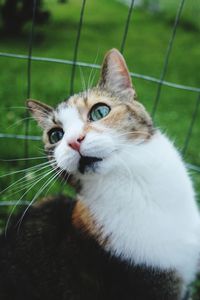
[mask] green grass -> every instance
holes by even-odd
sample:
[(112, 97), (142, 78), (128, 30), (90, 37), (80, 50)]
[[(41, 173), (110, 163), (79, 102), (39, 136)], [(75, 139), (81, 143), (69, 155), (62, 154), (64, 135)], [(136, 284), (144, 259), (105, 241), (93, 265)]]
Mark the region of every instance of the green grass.
[[(184, 27), (188, 30), (192, 29), (199, 30), (200, 28), (199, 17), (200, 19), (200, 2), (199, 2), (195, 0), (191, 0), (189, 1), (185, 1), (183, 8), (183, 10), (181, 20), (182, 25), (188, 27)], [(167, 18), (171, 19), (175, 17), (177, 9), (179, 5), (180, 1), (178, 0), (159, 0), (158, 3), (159, 1), (160, 10), (164, 13)]]
[[(162, 16), (154, 15), (138, 9), (133, 12), (124, 54), (131, 71), (156, 77), (160, 76), (167, 46), (172, 27)], [(78, 60), (91, 63), (101, 63), (104, 53), (112, 47), (120, 48), (127, 12), (127, 7), (115, 1), (97, 0), (91, 1), (87, 0), (78, 56)], [(53, 0), (45, 0), (45, 6), (51, 13), (51, 18), (45, 26), (36, 26), (32, 55), (68, 59), (72, 60), (81, 6), (81, 1), (74, 0), (65, 5), (59, 4)], [(25, 130), (22, 120), (25, 114), (24, 109), (14, 108), (18, 106), (24, 106), (27, 93), (27, 61), (0, 57), (0, 106), (1, 132), (23, 134)], [(167, 87), (163, 87), (156, 117), (156, 125), (161, 127), (175, 142), (176, 146), (181, 149), (183, 146), (197, 96), (196, 93), (178, 90)], [(181, 26), (177, 32), (165, 80), (198, 87), (200, 80), (200, 63), (199, 56), (200, 52), (199, 35), (198, 31), (186, 31)], [(32, 61), (31, 97), (41, 100), (51, 105), (55, 105), (69, 96), (71, 66), (44, 62), (38, 62)], [(30, 23), (25, 28), (22, 37), (0, 37), (0, 51), (23, 54), (27, 54), (28, 36), (30, 29)], [(133, 79), (140, 101), (151, 111), (157, 90), (157, 84), (138, 79)], [(1, 139), (0, 158), (5, 159), (20, 158), (24, 157), (24, 141)], [(188, 150), (185, 159), (192, 164), (200, 165), (199, 113), (195, 124)], [(4, 174), (23, 167), (25, 163), (21, 162), (0, 162), (0, 173)], [(29, 153), (31, 157), (40, 156), (42, 146), (41, 142), (29, 142)], [(19, 177), (15, 175), (1, 178), (0, 189), (3, 189)], [(77, 66), (75, 82), (75, 91), (82, 90), (80, 71)], [(35, 122), (30, 120), (30, 133), (40, 135), (41, 133)], [(4, 193), (1, 199), (19, 199), (21, 194), (11, 195)], [(200, 175), (194, 173), (194, 180), (198, 191), (200, 191)], [(87, 82), (91, 70), (85, 67), (82, 71)], [(38, 187), (35, 188), (25, 198), (31, 200)], [(56, 184), (51, 192), (59, 191), (60, 187)], [(28, 165), (33, 165), (36, 161), (30, 161)], [(97, 70), (95, 80), (99, 77)]]

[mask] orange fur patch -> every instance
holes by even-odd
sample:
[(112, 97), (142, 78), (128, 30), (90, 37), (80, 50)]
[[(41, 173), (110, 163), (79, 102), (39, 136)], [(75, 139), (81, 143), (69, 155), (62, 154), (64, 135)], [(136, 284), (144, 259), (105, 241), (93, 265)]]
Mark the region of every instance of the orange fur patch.
[(93, 234), (96, 232), (95, 226), (95, 222), (92, 217), (89, 211), (86, 207), (81, 201), (78, 201), (75, 206), (73, 211), (72, 218), (72, 222), (75, 227), (79, 229), (83, 229), (85, 231), (89, 232)]
[(78, 229), (83, 231), (88, 234), (92, 236), (97, 240), (99, 244), (105, 246), (108, 242), (108, 238), (104, 237), (103, 234), (103, 228), (100, 226), (96, 224), (96, 222), (91, 214), (89, 210), (82, 202), (83, 201), (77, 201), (72, 214), (72, 224)]

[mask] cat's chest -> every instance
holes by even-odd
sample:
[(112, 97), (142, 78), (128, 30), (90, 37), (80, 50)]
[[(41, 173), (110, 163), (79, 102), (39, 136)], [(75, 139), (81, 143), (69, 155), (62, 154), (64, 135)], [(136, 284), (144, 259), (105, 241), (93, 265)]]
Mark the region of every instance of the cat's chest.
[[(151, 268), (157, 268), (163, 270), (176, 270), (180, 275), (183, 280), (187, 283), (192, 281), (194, 277), (195, 265), (198, 259), (199, 245), (199, 218), (198, 214), (192, 205), (190, 205), (191, 201), (181, 196), (175, 197), (171, 191), (172, 185), (166, 193), (159, 193), (165, 185), (156, 185), (157, 178), (144, 178), (144, 176), (135, 177), (132, 173), (131, 181), (127, 180), (121, 181), (120, 172), (101, 179), (101, 181), (93, 180), (83, 186), (82, 192), (80, 200), (84, 203), (93, 216), (88, 219), (92, 225), (86, 225), (87, 230), (96, 238), (98, 242), (106, 251), (119, 258), (131, 264), (145, 265)], [(179, 186), (175, 184), (175, 189)], [(185, 220), (190, 220), (186, 224)]]
[(149, 299), (156, 300), (161, 299), (172, 300), (179, 299), (181, 291), (182, 283), (175, 271), (162, 271), (155, 268), (150, 268), (143, 265), (135, 265), (122, 260), (105, 250), (107, 244), (109, 244), (109, 236), (105, 240), (100, 228), (84, 209), (86, 209), (78, 202), (72, 214), (72, 234), (77, 242), (76, 246), (78, 251), (77, 262), (77, 272), (79, 275), (80, 285), (85, 285), (86, 289), (94, 289), (98, 295), (97, 299), (132, 299), (137, 300)]

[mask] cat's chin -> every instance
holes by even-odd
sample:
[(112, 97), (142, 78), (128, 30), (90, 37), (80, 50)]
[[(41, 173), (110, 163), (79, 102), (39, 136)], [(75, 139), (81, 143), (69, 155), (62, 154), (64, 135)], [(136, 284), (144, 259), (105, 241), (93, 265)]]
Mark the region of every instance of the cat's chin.
[(100, 163), (104, 160), (103, 159), (98, 157), (86, 156), (81, 156), (80, 161), (79, 159), (78, 170), (81, 174), (90, 173), (96, 173), (99, 168)]
[(105, 175), (119, 166), (118, 156), (118, 152), (117, 151), (113, 151), (108, 155), (103, 157), (93, 156), (81, 155), (81, 156), (76, 166), (76, 170), (73, 175), (80, 177), (80, 178), (85, 177), (90, 177), (96, 175)]

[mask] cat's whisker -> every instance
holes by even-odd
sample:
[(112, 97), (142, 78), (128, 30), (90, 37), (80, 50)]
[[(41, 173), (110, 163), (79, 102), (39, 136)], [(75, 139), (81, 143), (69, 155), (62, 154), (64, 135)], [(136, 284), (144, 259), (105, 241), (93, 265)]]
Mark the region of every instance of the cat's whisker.
[(23, 188), (20, 187), (22, 186), (21, 181), (22, 183), (25, 177), (26, 179), (26, 175), (21, 178), (5, 189), (4, 191), (10, 188), (11, 187), (13, 186), (11, 185), (17, 185), (13, 188), (18, 190), (11, 194), (9, 192), (9, 196), (10, 196), (14, 194), (19, 193), (20, 191), (25, 189), (29, 187), (32, 183), (32, 181), (38, 179), (38, 177), (42, 177), (46, 172), (46, 170), (40, 174), (36, 175), (36, 173), (41, 171), (45, 169), (46, 168), (51, 168), (53, 167), (54, 169), (52, 170), (56, 170), (55, 169), (53, 165), (52, 167), (52, 163), (55, 163), (56, 165), (56, 161), (51, 162), (50, 160), (49, 165), (44, 166), (38, 170), (35, 171), (33, 175), (34, 175), (34, 178), (30, 180), (25, 184), (23, 184)]
[[(3, 190), (0, 194), (6, 191), (7, 190), (11, 190), (11, 192), (14, 188), (15, 192), (11, 194), (9, 192), (9, 196), (13, 195), (14, 194), (19, 193), (20, 191), (25, 189), (31, 185), (33, 180), (34, 180), (38, 179), (39, 175), (41, 177), (47, 171), (44, 169), (55, 167), (52, 165), (57, 163), (56, 162), (54, 159), (53, 161), (49, 161), (47, 165), (44, 166), (39, 169), (38, 169), (31, 173), (32, 174), (30, 175), (34, 177), (32, 179), (26, 178), (29, 176), (26, 174), (21, 178), (16, 181)], [(44, 170), (45, 170), (45, 172), (43, 172), (40, 174), (35, 174)], [(26, 180), (27, 180), (27, 183), (24, 184), (23, 181)], [(20, 187), (23, 186), (23, 188)]]
[(0, 161), (5, 162), (21, 161), (28, 160), (34, 160), (47, 159), (47, 158), (46, 154), (45, 156), (31, 157), (25, 158), (21, 158), (7, 159), (0, 159)]
[[(96, 77), (97, 68), (96, 70), (93, 65), (93, 67), (91, 69), (88, 80), (87, 86), (87, 90), (89, 90), (92, 86), (94, 81), (95, 75)], [(99, 50), (98, 48), (97, 53), (95, 59), (93, 63), (95, 65), (97, 62), (97, 61), (99, 54)], [(93, 77), (93, 73), (94, 69), (95, 69), (94, 76)], [(92, 77), (92, 81), (91, 79)]]
[[(0, 111), (6, 110), (7, 112), (8, 110), (9, 109), (21, 109), (25, 111), (29, 109), (28, 108), (27, 106), (10, 106), (6, 108), (1, 108)], [(47, 115), (45, 116), (49, 115), (49, 111), (44, 108), (43, 109), (43, 113)], [(39, 111), (39, 110), (35, 108), (34, 110), (40, 112), (41, 113), (41, 111)]]
[[(64, 185), (66, 185), (71, 174), (68, 172), (67, 177), (67, 179), (64, 175), (63, 177), (60, 182), (60, 183), (63, 189)], [(61, 175), (66, 172), (64, 169), (63, 172), (59, 175), (63, 176)]]
[(25, 106), (8, 106), (10, 107), (2, 108), (0, 110), (4, 110), (8, 111), (8, 109), (27, 109), (27, 107)]
[[(17, 187), (16, 184), (20, 184), (22, 182), (27, 178), (27, 174), (24, 175), (24, 176), (13, 183), (0, 192), (0, 194), (1, 194), (8, 190), (12, 187), (15, 186)], [(52, 165), (48, 164), (44, 166), (42, 166), (39, 170), (37, 169), (36, 171), (32, 172), (34, 174), (41, 171), (42, 170), (51, 166)]]
[(83, 71), (80, 65), (79, 68), (79, 69), (81, 80), (83, 90), (86, 91), (87, 94), (86, 88), (86, 84), (84, 76)]
[[(65, 172), (65, 170), (64, 169), (60, 169), (60, 171), (56, 171), (56, 168), (55, 170), (58, 176), (56, 179), (61, 175), (63, 175), (61, 174)], [(52, 186), (52, 184), (49, 189), (46, 191), (45, 196), (47, 194), (49, 190)], [(67, 177), (66, 183), (70, 175), (70, 172)], [(61, 183), (64, 182), (64, 178), (62, 178)], [(62, 163), (65, 159), (64, 159), (60, 162)], [(57, 181), (55, 179), (55, 182), (53, 184)]]
[(150, 136), (151, 135), (147, 132), (143, 131), (129, 131), (131, 132), (126, 132), (121, 134), (117, 134), (118, 138), (119, 137), (126, 135), (130, 135), (128, 134), (132, 135), (136, 135), (141, 134), (146, 136)]
[[(22, 191), (25, 190), (30, 187), (35, 179), (32, 179), (32, 180), (24, 184), (22, 184), (16, 187), (18, 189), (15, 189), (15, 191), (11, 193), (9, 192), (8, 191), (8, 196), (10, 197), (17, 194)], [(37, 180), (38, 178), (38, 177), (43, 175), (44, 173), (43, 171), (43, 173), (37, 176)]]
[(117, 136), (121, 136), (129, 134), (141, 134), (148, 135), (150, 134), (146, 131), (140, 130), (136, 130), (128, 131), (121, 133), (117, 133), (117, 131), (109, 128), (104, 128), (105, 132), (116, 135)]
[(8, 126), (8, 130), (9, 129), (17, 125), (22, 123), (23, 122), (27, 120), (35, 120), (35, 118), (33, 117), (28, 117), (21, 119), (13, 123), (12, 125)]
[(132, 135), (136, 134), (134, 135), (141, 134), (150, 136), (150, 134), (148, 132), (140, 130), (128, 131), (121, 133), (120, 134), (115, 131), (114, 131), (111, 129), (107, 128), (103, 130), (107, 131), (106, 132), (113, 135), (113, 133), (116, 137), (120, 137), (125, 135), (134, 134)]
[[(61, 174), (65, 171), (61, 169), (60, 172), (57, 172), (57, 176), (58, 175), (50, 186), (47, 190), (44, 197), (45, 197), (52, 187), (56, 182), (60, 175), (63, 175)], [(64, 179), (62, 179), (61, 181), (61, 185), (62, 183)], [(69, 176), (69, 174), (67, 179), (68, 181)]]
[[(50, 183), (55, 179), (59, 177), (59, 175), (64, 171), (62, 170), (58, 170), (60, 171), (56, 171), (56, 174), (52, 174), (52, 176), (46, 181), (48, 182), (45, 182), (37, 193), (34, 197), (32, 201), (31, 202), (37, 198)], [(48, 193), (48, 190), (47, 191)]]
[[(66, 185), (71, 174), (70, 173), (69, 171), (66, 179), (65, 176), (62, 178), (61, 183), (62, 184), (64, 185), (65, 183)], [(65, 171), (66, 170), (63, 170), (63, 174)], [(61, 175), (62, 175), (62, 174), (61, 173)]]
[[(2, 194), (6, 192), (9, 197), (17, 194), (21, 191), (22, 191), (29, 187), (32, 183), (34, 181), (40, 176), (45, 173), (43, 172), (39, 174), (35, 174), (37, 173), (35, 171), (33, 178), (29, 179), (28, 180), (26, 175), (16, 181), (10, 185), (0, 192), (0, 194)], [(37, 170), (37, 172), (41, 172), (41, 170)]]
[[(40, 114), (41, 115), (45, 117), (48, 117), (51, 112), (47, 109), (45, 109), (44, 105), (42, 108), (42, 111), (39, 109), (35, 107), (34, 108), (34, 112), (39, 112)], [(28, 110), (28, 107), (27, 108)]]
[(93, 74), (93, 78), (92, 76), (91, 82), (89, 88), (91, 88), (92, 87), (97, 73), (97, 69), (95, 67)]
[[(44, 154), (45, 151), (44, 148), (38, 146), (37, 149), (38, 149), (38, 153), (43, 154)], [(53, 153), (53, 152), (52, 151), (52, 153)], [(46, 157), (47, 157), (47, 156), (46, 155)]]
[(0, 176), (0, 178), (3, 177), (9, 176), (12, 175), (19, 173), (30, 171), (31, 171), (38, 168), (39, 167), (49, 163), (49, 161), (48, 161), (41, 163), (34, 166), (33, 166), (26, 168), (15, 171), (9, 173), (3, 174)]
[[(34, 181), (32, 179), (32, 181), (27, 183), (21, 188), (20, 188), (14, 192), (12, 193), (7, 194), (9, 195), (9, 199), (12, 195), (13, 198), (14, 195), (18, 195), (20, 192), (25, 191), (32, 185)], [(41, 175), (36, 178), (39, 179), (40, 178), (46, 173), (42, 172), (44, 173), (40, 174)]]
[(122, 143), (118, 142), (117, 145), (117, 149), (119, 149), (123, 150), (124, 153), (126, 147), (126, 149), (133, 149), (133, 147), (135, 147), (139, 145), (140, 145), (140, 144), (145, 142), (145, 140), (140, 140), (138, 139), (131, 142), (125, 141), (123, 142), (125, 143), (120, 142)]
[(30, 207), (39, 196), (44, 190), (55, 178), (59, 176), (59, 175), (62, 171), (61, 169), (61, 171), (57, 173), (52, 175), (47, 181), (46, 183), (42, 185), (42, 186), (33, 198), (23, 213), (20, 219), (17, 224), (18, 224), (18, 232), (20, 228), (20, 227), (26, 213)]
[(36, 169), (37, 169), (37, 168), (49, 163), (49, 161), (39, 164), (35, 165), (37, 166), (31, 166), (33, 167), (26, 168), (12, 172), (5, 174), (1, 175), (0, 178), (6, 177), (9, 176), (20, 173), (30, 171)]
[[(27, 175), (24, 176), (2, 191), (1, 193), (5, 192), (7, 190), (14, 190), (15, 192), (7, 194), (10, 196), (16, 194), (25, 189), (31, 185), (33, 181), (34, 179), (34, 181), (44, 174), (45, 174), (48, 169), (46, 170), (44, 170), (44, 169), (49, 167), (49, 168), (52, 166), (46, 166), (36, 171), (35, 172), (33, 178), (31, 179), (27, 179), (28, 180), (25, 184), (24, 182), (24, 178), (26, 180)], [(38, 172), (41, 172), (43, 170), (43, 172), (38, 174), (36, 174)], [(35, 177), (35, 174), (37, 175)], [(13, 188), (12, 186), (13, 184)]]
[(8, 225), (9, 227), (10, 220), (15, 209), (20, 202), (27, 193), (38, 183), (43, 179), (53, 172), (55, 170), (52, 170), (50, 171), (43, 176), (31, 185), (32, 186), (28, 188), (24, 194), (23, 192), (23, 194), (19, 199), (15, 205), (13, 207), (9, 215), (5, 228), (5, 236), (7, 235)]
[(124, 162), (122, 158), (118, 157), (119, 162), (120, 161), (124, 168), (127, 172), (127, 173), (131, 179), (133, 177), (132, 174), (129, 169), (125, 162)]

